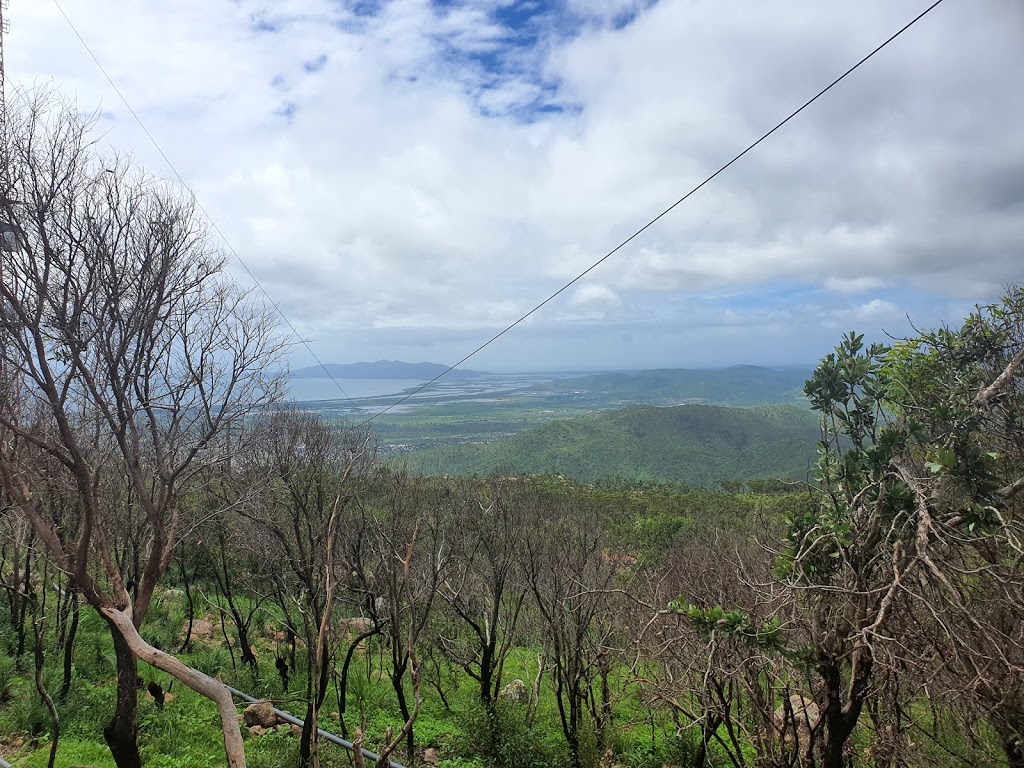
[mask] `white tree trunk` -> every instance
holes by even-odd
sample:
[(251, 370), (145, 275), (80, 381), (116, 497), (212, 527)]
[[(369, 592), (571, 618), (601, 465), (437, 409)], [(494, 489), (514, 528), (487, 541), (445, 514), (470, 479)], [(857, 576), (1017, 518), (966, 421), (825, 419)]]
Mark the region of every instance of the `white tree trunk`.
[(219, 710), (228, 768), (245, 768), (246, 764), (243, 742), (233, 698), (224, 684), (187, 666), (178, 659), (151, 646), (139, 635), (129, 614), (110, 607), (101, 609), (105, 617), (120, 631), (126, 642), (138, 659), (167, 673), (177, 680), (215, 703)]

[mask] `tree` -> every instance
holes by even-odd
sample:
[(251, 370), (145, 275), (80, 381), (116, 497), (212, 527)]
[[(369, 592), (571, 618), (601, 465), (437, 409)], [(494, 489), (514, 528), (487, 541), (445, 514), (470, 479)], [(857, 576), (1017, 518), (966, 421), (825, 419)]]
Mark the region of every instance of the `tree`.
[(527, 590), (525, 583), (518, 578), (517, 564), (522, 552), (526, 530), (525, 499), (511, 488), (497, 487), (494, 493), (481, 497), (467, 484), (456, 488), (457, 497), (452, 500), (452, 517), (448, 522), (451, 532), (452, 557), (446, 578), (440, 586), (441, 595), (454, 614), (469, 631), (470, 640), (463, 640), (458, 630), (450, 637), (443, 634), (438, 636), (446, 655), (455, 660), (477, 684), (480, 701), (493, 732), (495, 711), (494, 706), (501, 687), (504, 664), (516, 640), (515, 631)]
[(539, 617), (542, 635), (551, 649), (553, 682), (562, 731), (567, 743), (573, 768), (579, 768), (583, 763), (582, 747), (585, 733), (589, 682), (597, 670), (605, 644), (607, 627), (600, 627), (602, 615), (608, 612), (608, 592), (615, 574), (615, 565), (603, 550), (604, 541), (600, 519), (589, 510), (554, 503), (541, 499), (533, 512), (533, 526), (526, 539), (522, 567), (524, 572), (522, 577), (528, 586)]
[[(676, 595), (668, 610), (660, 612), (648, 621), (637, 620), (637, 641), (643, 649), (634, 668), (651, 703), (669, 707), (679, 735), (690, 733), (700, 736), (692, 756), (692, 765), (705, 767), (715, 746), (735, 768), (749, 765), (749, 744), (754, 744), (762, 764), (781, 756), (773, 719), (776, 698), (789, 699), (787, 668), (777, 652), (780, 633), (778, 613), (786, 605), (776, 589), (765, 589), (771, 566), (770, 559), (749, 530), (731, 532), (722, 521), (711, 522), (679, 537), (649, 575), (649, 588), (654, 604), (665, 604), (667, 595)], [(744, 605), (744, 610), (725, 610), (723, 606)]]
[[(118, 672), (118, 707), (103, 733), (119, 768), (138, 767), (136, 677), (140, 657), (217, 703), (229, 765), (244, 766), (244, 754), (233, 702), (226, 687), (147, 644), (139, 634), (158, 583), (170, 563), (180, 534), (182, 501), (202, 481), (206, 468), (222, 462), (237, 447), (226, 439), (230, 427), (279, 398), (282, 344), (271, 311), (224, 276), (225, 258), (200, 222), (192, 198), (134, 168), (128, 159), (101, 155), (93, 137), (94, 120), (42, 90), (10, 118), (4, 161), (11, 173), (1, 194), (0, 213), (15, 231), (16, 249), (5, 256), (0, 293), (4, 304), (2, 360), (9, 396), (0, 400), (0, 482), (13, 504), (20, 508), (53, 562), (73, 579), (75, 588), (106, 622), (113, 636)], [(55, 462), (75, 491), (74, 507), (50, 515), (35, 501), (35, 488), (43, 482), (42, 455)], [(118, 560), (118, 509), (132, 516), (145, 533), (134, 546), (140, 565), (132, 590)]]
[[(368, 596), (373, 595), (375, 622), (384, 624), (384, 634), (390, 650), (389, 678), (404, 722), (397, 733), (390, 734), (379, 754), (378, 766), (387, 766), (391, 756), (404, 739), (409, 760), (413, 758), (415, 741), (414, 726), (422, 705), (422, 661), (418, 653), (418, 645), (430, 619), (439, 584), (444, 576), (450, 558), (444, 532), (441, 527), (443, 494), (434, 482), (411, 479), (404, 472), (382, 473), (376, 495), (367, 498), (361, 509), (364, 519), (363, 526), (368, 532), (367, 574), (364, 583)], [(406, 686), (407, 679), (412, 696), (411, 707)]]
[(1014, 285), (999, 303), (977, 308), (958, 329), (929, 330), (896, 344), (886, 358), (890, 407), (899, 415), (907, 435), (907, 448), (893, 464), (911, 494), (919, 519), (915, 547), (923, 577), (912, 589), (918, 597), (919, 645), (940, 661), (942, 680), (953, 697), (966, 694), (975, 715), (987, 721), (998, 735), (1009, 767), (1024, 766), (1024, 523), (1021, 505), (1024, 491), (1024, 287)]
[[(369, 432), (333, 428), (314, 415), (280, 407), (262, 419), (256, 430), (258, 437), (247, 454), (241, 482), (250, 487), (258, 487), (261, 491), (238, 505), (242, 515), (255, 523), (259, 531), (270, 535), (270, 550), (285, 563), (286, 592), (295, 596), (300, 620), (289, 631), (302, 637), (307, 654), (306, 713), (300, 743), (300, 765), (318, 764), (316, 716), (326, 696), (332, 668), (330, 662), (332, 616), (336, 592), (344, 582), (344, 549), (341, 542), (349, 522), (349, 506), (356, 494), (356, 481), (372, 464), (374, 453)], [(229, 576), (225, 565), (224, 580)]]
[(1021, 640), (1024, 629), (1024, 532), (1020, 515), (1024, 451), (1022, 367), (1024, 360), (1024, 292), (1015, 288), (1000, 304), (977, 309), (959, 330), (926, 331), (890, 347), (864, 344), (862, 336), (852, 333), (816, 369), (805, 390), (822, 421), (819, 507), (790, 518), (775, 574), (790, 588), (807, 645), (801, 657), (818, 678), (813, 693), (821, 712), (816, 754), (826, 768), (842, 766), (844, 748), (864, 708), (884, 680), (892, 687), (902, 670), (940, 664), (952, 691), (967, 693), (1000, 738), (1009, 766), (1024, 766), (1021, 724), (1024, 720), (1024, 657)]

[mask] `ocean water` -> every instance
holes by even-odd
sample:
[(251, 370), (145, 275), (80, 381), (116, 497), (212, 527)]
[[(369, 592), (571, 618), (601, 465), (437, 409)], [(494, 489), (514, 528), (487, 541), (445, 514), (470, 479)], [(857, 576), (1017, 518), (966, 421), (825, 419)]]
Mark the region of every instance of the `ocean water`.
[[(288, 398), (293, 401), (300, 402), (355, 399), (397, 394), (409, 388), (417, 386), (424, 382), (417, 380), (393, 379), (337, 379), (337, 383), (328, 378), (301, 378), (288, 381)], [(339, 390), (339, 384), (344, 393)]]

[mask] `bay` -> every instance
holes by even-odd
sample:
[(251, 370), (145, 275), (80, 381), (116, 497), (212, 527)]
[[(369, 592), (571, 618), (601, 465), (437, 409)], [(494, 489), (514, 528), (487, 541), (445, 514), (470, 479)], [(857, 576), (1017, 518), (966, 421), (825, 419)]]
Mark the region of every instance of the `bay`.
[[(370, 398), (397, 394), (424, 383), (420, 380), (392, 379), (337, 379), (337, 383), (329, 378), (301, 378), (288, 381), (288, 399), (297, 402), (306, 402)], [(344, 393), (339, 390), (339, 384)]]

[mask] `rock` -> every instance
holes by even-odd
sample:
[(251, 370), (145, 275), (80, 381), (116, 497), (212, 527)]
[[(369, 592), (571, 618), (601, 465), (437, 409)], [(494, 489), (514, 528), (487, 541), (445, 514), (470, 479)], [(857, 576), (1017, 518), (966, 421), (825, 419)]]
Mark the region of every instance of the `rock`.
[(254, 736), (262, 736), (269, 732), (270, 732), (274, 729), (265, 728), (259, 725), (254, 725), (249, 727), (249, 733)]
[(302, 733), (302, 728), (295, 724), (290, 724), (290, 732), (292, 736), (297, 738), (301, 737)]
[[(205, 642), (212, 642), (214, 637), (214, 627), (213, 622), (207, 619), (196, 619), (192, 624), (191, 639), (196, 641)], [(186, 620), (182, 625), (180, 632), (180, 637), (182, 641), (188, 632), (188, 621)]]
[(373, 619), (362, 617), (353, 617), (346, 619), (342, 619), (339, 624), (340, 629), (350, 635), (354, 636), (363, 634), (372, 630), (374, 626)]
[(514, 679), (500, 690), (499, 699), (514, 704), (525, 704), (529, 702), (530, 698), (530, 693), (523, 680), (518, 679)]
[(798, 694), (794, 694), (789, 697), (788, 704), (780, 705), (775, 711), (773, 717), (774, 729), (785, 745), (797, 748), (805, 762), (813, 754), (815, 737), (820, 718), (820, 710), (817, 704), (811, 699)]
[(438, 766), (440, 762), (436, 750), (433, 748), (428, 748), (424, 750), (423, 759), (424, 764), (432, 766)]
[(278, 722), (277, 716), (270, 702), (264, 700), (249, 705), (243, 712), (243, 719), (246, 725), (251, 727), (257, 725), (266, 729), (273, 728)]

